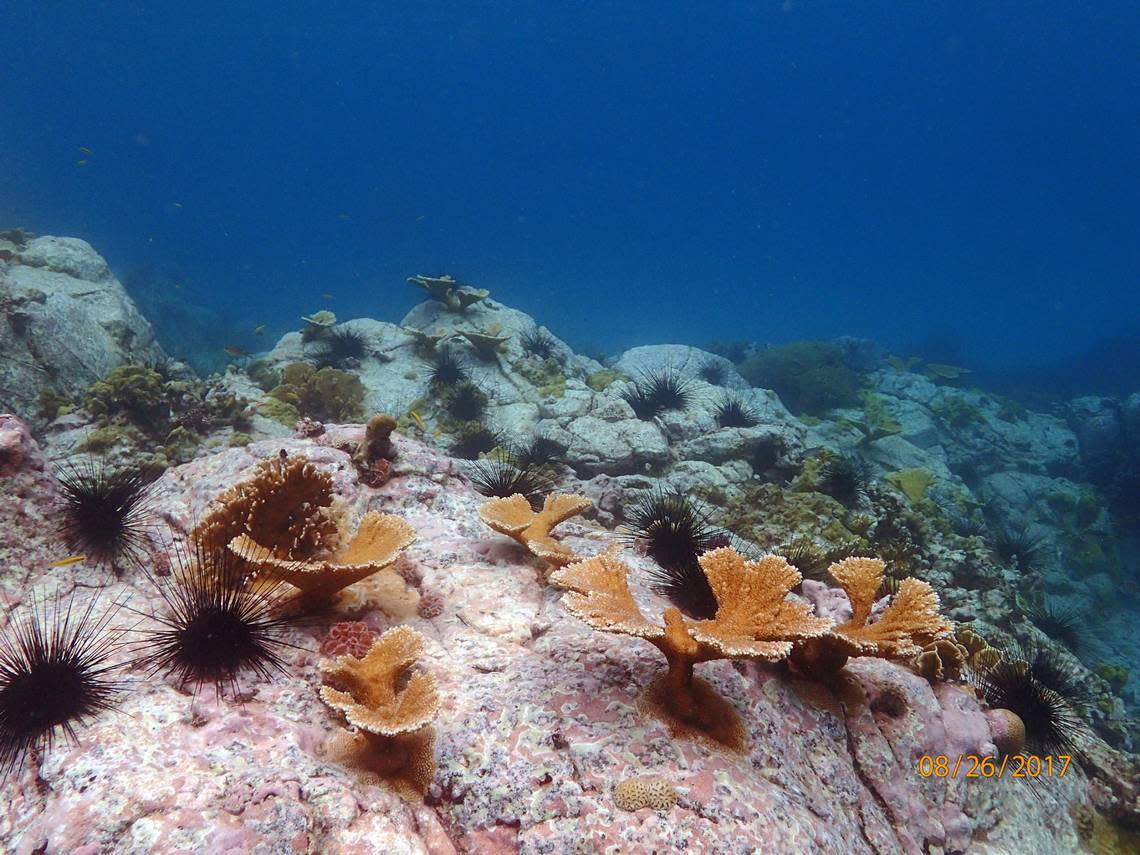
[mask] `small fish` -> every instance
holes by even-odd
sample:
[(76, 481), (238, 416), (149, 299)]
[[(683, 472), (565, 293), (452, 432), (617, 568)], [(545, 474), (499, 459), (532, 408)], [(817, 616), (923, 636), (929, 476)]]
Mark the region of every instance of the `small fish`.
[(172, 205), (175, 208), (181, 209), (183, 207), (182, 203), (178, 202), (173, 202)]
[(334, 299), (334, 295), (327, 293), (321, 293), (321, 298), (327, 301), (330, 301)]
[(426, 426), (421, 416), (414, 410), (409, 410), (409, 415), (413, 420), (421, 432), (426, 432)]
[(85, 146), (82, 146), (77, 149), (83, 154), (89, 156), (93, 155), (94, 151)]
[(236, 345), (227, 345), (224, 349), (225, 353), (231, 356), (241, 358), (246, 358), (251, 355), (247, 350)]
[(88, 162), (89, 161), (85, 159), (81, 159), (77, 161), (77, 166), (85, 166)]
[(415, 222), (420, 223), (418, 222), (422, 222), (426, 220), (426, 215), (421, 215), (416, 217)]
[(348, 221), (351, 219), (351, 215), (347, 213), (339, 213), (336, 218), (340, 221)]
[(442, 431), (438, 429), (432, 433), (433, 438), (438, 438), (442, 436)]
[(82, 554), (77, 554), (49, 563), (48, 568), (55, 568), (62, 567), (81, 562), (86, 561), (86, 556)]
[(254, 328), (254, 336), (260, 336), (264, 334), (266, 330), (267, 326), (266, 324), (260, 324)]

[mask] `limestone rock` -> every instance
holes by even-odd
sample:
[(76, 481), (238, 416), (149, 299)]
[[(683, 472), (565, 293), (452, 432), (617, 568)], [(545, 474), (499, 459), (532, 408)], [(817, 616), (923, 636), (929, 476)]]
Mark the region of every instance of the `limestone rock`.
[(104, 261), (87, 242), (74, 238), (44, 237), (34, 238), (8, 261), (0, 261), (0, 350), (6, 357), (0, 364), (0, 400), (37, 428), (45, 423), (40, 411), (40, 395), (46, 392), (69, 396), (80, 392), (124, 362), (157, 359), (162, 353), (150, 326)]

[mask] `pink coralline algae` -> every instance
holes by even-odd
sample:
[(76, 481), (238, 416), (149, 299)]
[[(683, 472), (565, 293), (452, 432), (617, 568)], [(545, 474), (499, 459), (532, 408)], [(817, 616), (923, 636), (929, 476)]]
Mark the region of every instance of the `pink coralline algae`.
[(417, 606), (417, 613), (421, 618), (430, 619), (437, 617), (443, 612), (444, 601), (442, 595), (433, 591), (422, 595)]
[(320, 646), (320, 653), (327, 657), (334, 657), (348, 654), (359, 659), (364, 658), (378, 634), (361, 621), (338, 622), (331, 627), (328, 635)]

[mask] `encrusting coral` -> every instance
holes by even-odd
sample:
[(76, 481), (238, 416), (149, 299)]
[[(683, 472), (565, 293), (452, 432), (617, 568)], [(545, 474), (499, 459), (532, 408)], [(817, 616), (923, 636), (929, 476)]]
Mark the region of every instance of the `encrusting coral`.
[(676, 805), (678, 798), (677, 790), (668, 781), (640, 776), (623, 780), (614, 787), (613, 794), (614, 805), (624, 811), (635, 811), (648, 807), (661, 811), (667, 811)]
[(789, 661), (796, 670), (813, 677), (826, 677), (839, 671), (850, 656), (877, 656), (883, 658), (917, 657), (928, 644), (952, 636), (953, 627), (939, 612), (939, 598), (928, 583), (909, 577), (902, 580), (887, 606), (872, 620), (872, 610), (886, 571), (885, 563), (876, 558), (848, 558), (831, 565), (828, 570), (846, 592), (852, 608), (852, 617), (825, 634), (798, 644)]
[(582, 512), (592, 504), (591, 500), (581, 496), (570, 494), (552, 494), (547, 496), (540, 511), (534, 512), (526, 496), (517, 493), (507, 498), (492, 498), (480, 507), (479, 513), (484, 522), (493, 529), (514, 539), (527, 548), (531, 553), (550, 564), (560, 567), (579, 559), (572, 551), (551, 536), (551, 530), (560, 523)]
[(433, 721), (440, 709), (440, 697), (433, 678), (424, 671), (411, 671), (423, 649), (424, 637), (410, 627), (400, 626), (388, 630), (375, 640), (362, 659), (343, 654), (334, 660), (321, 660), (318, 666), (327, 683), (319, 692), (324, 703), (341, 714), (356, 733), (352, 750), (357, 761), (385, 779), (405, 797), (417, 799), (425, 793), (435, 771)]
[(814, 616), (810, 605), (788, 599), (788, 594), (801, 580), (801, 574), (782, 557), (770, 555), (751, 562), (730, 546), (703, 553), (699, 560), (717, 601), (716, 613), (711, 619), (690, 621), (674, 606), (664, 610), (664, 626), (650, 622), (642, 613), (628, 588), (626, 565), (610, 552), (566, 566), (552, 573), (552, 581), (571, 590), (561, 600), (568, 611), (597, 630), (641, 637), (658, 647), (667, 659), (669, 670), (649, 687), (645, 696), (647, 707), (667, 720), (677, 732), (702, 734), (729, 748), (743, 749), (744, 731), (731, 704), (693, 674), (695, 664), (718, 659), (754, 659), (774, 662), (788, 657), (794, 642), (821, 636), (833, 626), (832, 621)]
[(1002, 659), (1001, 651), (989, 645), (985, 639), (968, 627), (961, 627), (956, 632), (955, 639), (966, 651), (966, 662), (973, 671), (982, 672), (992, 667)]

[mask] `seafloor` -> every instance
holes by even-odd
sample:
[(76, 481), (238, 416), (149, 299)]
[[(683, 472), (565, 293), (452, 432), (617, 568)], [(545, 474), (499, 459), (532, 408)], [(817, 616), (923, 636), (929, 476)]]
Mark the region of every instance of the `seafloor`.
[[(889, 356), (869, 341), (849, 339), (772, 353), (725, 346), (720, 355), (680, 345), (639, 346), (604, 364), (575, 352), (537, 321), (473, 288), (422, 279), (426, 299), (398, 323), (311, 315), (264, 354), (236, 354), (228, 371), (203, 380), (167, 354), (104, 260), (82, 239), (3, 233), (0, 242), (0, 478), (0, 573), (8, 648), (32, 601), (118, 604), (122, 637), (107, 655), (125, 668), (114, 706), (6, 769), (0, 825), (3, 850), (16, 853), (315, 852), (1101, 853), (1135, 852), (1140, 813), (1132, 715), (1140, 663), (1133, 539), (1140, 433), (1140, 392), (1124, 399), (1084, 397), (1042, 413), (972, 386), (964, 369)], [(283, 629), (280, 670), (246, 672), (221, 691), (136, 662), (168, 608), (170, 550), (205, 531), (223, 496), (244, 495), (240, 534), (268, 543), (253, 521), (257, 505), (309, 551), (255, 560), (231, 527), (220, 544), (257, 569), (250, 584), (287, 576), (311, 608)], [(653, 580), (678, 578), (644, 514), (671, 508), (691, 507), (711, 549), (786, 555), (808, 578), (784, 591), (756, 564), (709, 576), (717, 615), (691, 615), (692, 577), (673, 588), (687, 614), (660, 628), (669, 600)], [(145, 529), (128, 557), (79, 560), (59, 475), (86, 464), (104, 471), (149, 471)], [(1024, 745), (1002, 728), (978, 640), (1013, 662), (1048, 661), (1054, 673), (1030, 672), (1054, 719), (1024, 711)], [(528, 506), (485, 505), (485, 495), (523, 469), (537, 509), (547, 492), (584, 497), (549, 534)], [(864, 592), (841, 588), (827, 566), (852, 555), (882, 558), (888, 578)], [(696, 666), (700, 713), (678, 704), (660, 650)], [(1066, 773), (1015, 779), (1002, 755), (1068, 753)], [(854, 646), (833, 668), (804, 666), (811, 634)], [(937, 773), (937, 757), (994, 757), (987, 774)], [(271, 476), (306, 460), (310, 491), (287, 495)], [(917, 607), (886, 637), (911, 592), (937, 592), (929, 615)], [(370, 529), (380, 518), (415, 540), (394, 545)], [(533, 466), (518, 457), (539, 436), (547, 455)], [(411, 639), (405, 660), (383, 652), (396, 638)], [(360, 647), (335, 645), (339, 633), (356, 633)], [(771, 377), (777, 393), (744, 378)], [(0, 672), (0, 708), (11, 679)]]

